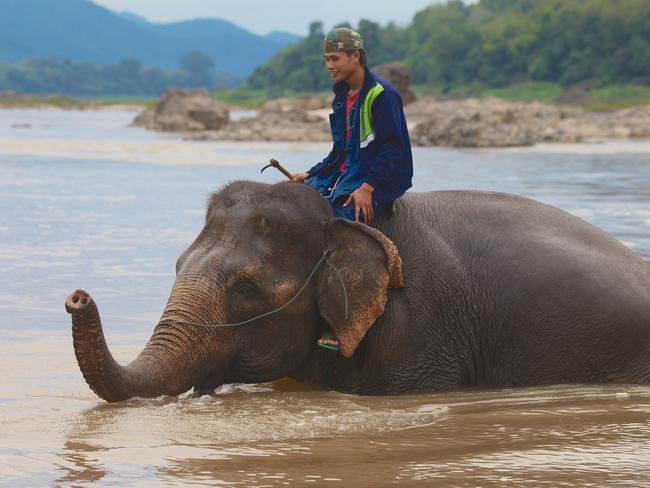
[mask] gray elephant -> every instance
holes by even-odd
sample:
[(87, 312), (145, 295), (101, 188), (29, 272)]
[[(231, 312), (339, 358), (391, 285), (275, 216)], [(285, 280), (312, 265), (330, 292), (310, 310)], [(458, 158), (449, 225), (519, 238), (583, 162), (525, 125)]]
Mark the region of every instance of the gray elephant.
[[(66, 308), (72, 315), (74, 349), (83, 375), (92, 389), (106, 401), (180, 394), (192, 388), (201, 395), (227, 382), (259, 383), (288, 377), (344, 392), (371, 395), (442, 391), (466, 387), (496, 387), (595, 382), (650, 383), (650, 265), (604, 231), (564, 212), (529, 199), (506, 194), (469, 191), (409, 193), (395, 203), (393, 211), (378, 217), (371, 226), (333, 218), (329, 205), (315, 190), (303, 184), (287, 182), (271, 185), (252, 182), (234, 182), (211, 196), (202, 232), (177, 261), (177, 277), (160, 322), (141, 354), (127, 367), (116, 364), (106, 346), (96, 305), (88, 294), (78, 289), (67, 298)], [(340, 344), (340, 353), (318, 348), (316, 339), (330, 327)]]

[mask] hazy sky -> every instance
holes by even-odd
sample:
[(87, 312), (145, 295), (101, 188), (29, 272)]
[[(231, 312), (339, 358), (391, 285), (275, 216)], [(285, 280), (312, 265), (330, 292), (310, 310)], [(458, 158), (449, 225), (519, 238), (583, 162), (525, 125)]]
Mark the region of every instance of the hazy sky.
[(127, 11), (137, 14), (155, 22), (167, 22), (204, 17), (213, 17), (225, 19), (258, 34), (265, 34), (274, 30), (286, 31), (301, 35), (306, 34), (310, 22), (316, 20), (323, 21), (326, 29), (341, 21), (348, 21), (355, 26), (360, 18), (366, 18), (384, 24), (391, 20), (400, 25), (408, 24), (416, 12), (433, 3), (437, 3), (442, 0), (398, 0), (367, 2), (358, 2), (347, 0), (282, 0), (281, 2), (269, 0), (93, 0), (93, 2), (117, 11)]

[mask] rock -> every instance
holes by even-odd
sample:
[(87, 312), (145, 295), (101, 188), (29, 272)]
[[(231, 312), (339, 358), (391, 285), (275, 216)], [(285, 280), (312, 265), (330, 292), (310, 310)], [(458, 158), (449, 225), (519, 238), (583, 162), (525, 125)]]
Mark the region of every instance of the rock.
[(410, 90), (411, 80), (411, 74), (409, 69), (401, 62), (396, 61), (391, 63), (379, 65), (372, 68), (372, 71), (382, 78), (383, 78), (390, 82), (401, 94), (404, 106), (416, 100), (415, 94)]
[(144, 127), (151, 130), (176, 132), (218, 130), (225, 126), (229, 120), (229, 112), (225, 104), (215, 100), (207, 90), (176, 89), (172, 88), (166, 91), (155, 106), (147, 108), (134, 119), (133, 125)]
[[(262, 110), (255, 118), (244, 118), (232, 122), (221, 130), (210, 134), (209, 138), (213, 140), (252, 141), (312, 142), (323, 142), (332, 141), (328, 122), (321, 115), (303, 110), (294, 110), (285, 112), (281, 110)], [(189, 138), (196, 139), (195, 135)]]
[(626, 133), (627, 137), (642, 138), (650, 138), (650, 105), (646, 105), (615, 111), (612, 115), (609, 124), (609, 129), (618, 132), (622, 129)]
[(280, 98), (268, 101), (263, 105), (262, 110), (267, 111), (278, 111), (285, 112), (297, 110), (306, 111), (326, 109), (331, 107), (331, 96), (310, 96), (306, 97), (286, 98)]
[(513, 102), (495, 98), (440, 101), (429, 98), (422, 98), (405, 109), (413, 144), (423, 146), (486, 147), (524, 146), (542, 142), (572, 143), (597, 138), (615, 138), (650, 137), (650, 106), (640, 107), (609, 113), (588, 112), (580, 109), (545, 105), (537, 102), (531, 103)]
[(528, 146), (534, 143), (533, 133), (527, 128), (514, 125), (497, 124), (491, 125), (468, 119), (457, 117), (444, 120), (438, 119), (433, 119), (418, 125), (410, 136), (416, 145), (425, 146), (478, 147), (511, 146)]
[[(513, 146), (525, 146), (535, 144), (534, 130), (521, 122), (522, 117), (516, 107), (508, 104), (502, 104), (501, 100), (493, 99), (488, 100), (438, 101), (426, 98), (416, 102), (406, 109), (407, 116), (411, 129), (411, 139), (415, 145), (428, 146), (478, 147)], [(533, 111), (540, 111), (540, 107), (534, 107)], [(547, 132), (544, 137), (552, 135)]]

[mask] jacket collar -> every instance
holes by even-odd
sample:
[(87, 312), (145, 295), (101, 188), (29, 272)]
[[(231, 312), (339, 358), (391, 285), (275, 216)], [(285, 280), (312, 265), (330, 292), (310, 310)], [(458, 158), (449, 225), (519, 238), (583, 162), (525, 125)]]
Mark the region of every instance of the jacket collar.
[[(365, 72), (364, 79), (361, 89), (359, 93), (361, 100), (371, 87), (375, 84), (376, 80), (374, 74), (366, 67), (364, 68)], [(346, 96), (349, 89), (349, 85), (343, 81), (339, 81), (332, 86), (332, 89), (336, 96), (337, 97)]]

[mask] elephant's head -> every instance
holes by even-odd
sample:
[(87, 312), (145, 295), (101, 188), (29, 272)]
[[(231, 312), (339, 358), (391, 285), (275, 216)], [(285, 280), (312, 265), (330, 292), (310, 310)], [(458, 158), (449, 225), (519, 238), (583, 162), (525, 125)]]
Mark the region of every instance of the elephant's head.
[[(177, 395), (193, 387), (199, 391), (207, 391), (224, 383), (270, 381), (295, 372), (315, 353), (317, 338), (327, 325), (337, 334), (342, 356), (350, 357), (370, 327), (383, 312), (389, 287), (402, 286), (401, 260), (393, 243), (380, 232), (363, 224), (334, 218), (328, 203), (310, 186), (294, 183), (266, 184), (236, 181), (213, 195), (208, 206), (205, 225), (198, 236), (176, 262), (176, 280), (160, 322), (142, 353), (127, 367), (118, 366), (106, 347), (96, 306), (87, 293), (79, 290), (69, 296), (65, 307), (72, 315), (75, 353), (86, 381), (97, 394), (110, 402), (137, 396)], [(231, 327), (205, 327), (206, 324), (235, 324), (252, 319), (249, 323)]]

